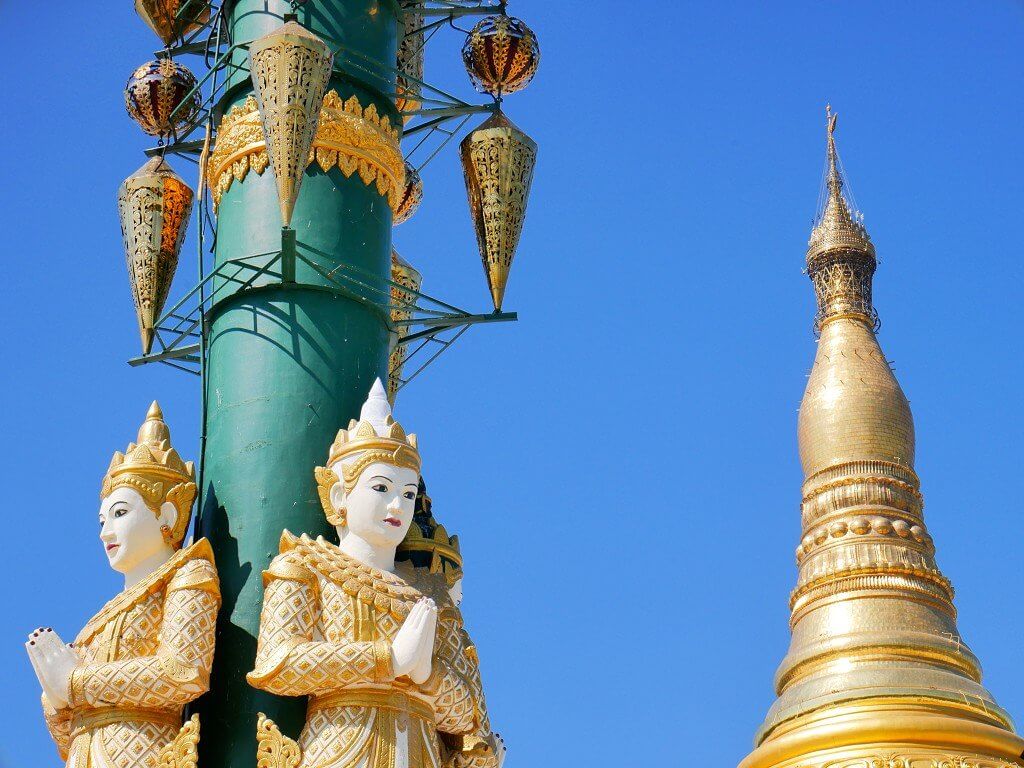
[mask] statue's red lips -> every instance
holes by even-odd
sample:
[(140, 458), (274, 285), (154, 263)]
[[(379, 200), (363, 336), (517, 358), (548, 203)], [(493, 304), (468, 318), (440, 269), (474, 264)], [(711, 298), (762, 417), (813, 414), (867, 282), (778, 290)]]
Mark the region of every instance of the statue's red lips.
[(395, 527), (400, 527), (402, 523), (397, 518), (391, 517), (384, 518), (384, 522)]

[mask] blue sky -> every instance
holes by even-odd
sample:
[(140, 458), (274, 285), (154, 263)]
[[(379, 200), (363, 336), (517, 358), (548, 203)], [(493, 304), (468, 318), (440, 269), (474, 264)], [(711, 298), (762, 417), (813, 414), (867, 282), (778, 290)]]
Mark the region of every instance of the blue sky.
[[(742, 758), (772, 698), (771, 677), (788, 644), (787, 597), (794, 581), (801, 476), (796, 453), (796, 411), (814, 351), (812, 289), (801, 268), (824, 155), (823, 107), (829, 99), (839, 114), (839, 148), (881, 260), (875, 283), (882, 343), (913, 405), (927, 520), (944, 570), (957, 587), (961, 631), (985, 665), (986, 681), (1004, 708), (1024, 718), (1019, 498), (1021, 411), (1021, 148), (1024, 4), (1017, 2), (704, 3), (657, 0), (643, 4), (518, 0), (509, 7), (539, 33), (544, 58), (533, 86), (507, 100), (506, 112), (541, 145), (528, 220), (505, 303), (521, 322), (476, 328), (401, 395), (396, 415), (423, 438), (426, 475), (437, 514), (462, 541), (468, 577), (464, 610), (480, 651), (493, 722), (510, 744), (509, 765), (636, 765), (666, 760), (726, 766)], [(128, 368), (138, 345), (114, 205), (118, 183), (142, 163), (147, 140), (124, 113), (120, 88), (157, 45), (127, 1), (1, 4), (0, 67), (5, 104), (0, 124), (6, 262), (0, 459), (5, 469), (0, 634), (6, 694), (2, 766), (58, 765), (36, 707), (37, 686), (20, 646), (25, 633), (43, 623), (70, 637), (119, 586), (96, 539), (97, 490), (111, 453), (131, 440), (151, 398), (159, 397), (182, 454), (196, 455), (199, 402), (196, 380), (162, 367)], [(473, 310), (489, 306), (455, 154), (448, 150), (426, 169), (423, 207), (394, 234), (399, 251), (425, 273), (425, 291)], [(427, 78), (469, 96), (452, 31), (428, 51)], [(172, 297), (195, 280), (191, 240)]]

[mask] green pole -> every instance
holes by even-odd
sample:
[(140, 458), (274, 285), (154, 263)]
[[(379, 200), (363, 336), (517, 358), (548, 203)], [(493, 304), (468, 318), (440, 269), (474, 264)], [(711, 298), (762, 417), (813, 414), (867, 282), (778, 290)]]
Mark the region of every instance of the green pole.
[[(206, 321), (205, 433), (200, 534), (210, 539), (215, 553), (223, 595), (211, 689), (198, 703), (201, 720), (200, 765), (222, 768), (255, 767), (255, 732), (258, 711), (275, 720), (285, 734), (296, 738), (305, 718), (305, 700), (278, 698), (251, 688), (244, 677), (253, 668), (262, 599), (261, 574), (277, 551), (281, 532), (333, 535), (320, 508), (313, 477), (313, 467), (323, 463), (336, 431), (356, 415), (375, 377), (386, 378), (388, 349), (387, 310), (340, 295), (300, 258), (282, 281), (272, 276), (222, 299), (222, 289)], [(356, 174), (346, 178), (337, 167), (326, 173), (314, 165), (306, 173), (291, 223), (300, 256), (307, 245), (320, 251), (315, 260), (326, 266), (353, 265), (379, 278), (382, 290), (390, 273), (392, 215), (386, 199)], [(400, 28), (397, 3), (387, 0), (309, 0), (298, 7), (299, 21), (337, 50), (342, 45), (379, 62), (395, 62)], [(218, 212), (215, 263), (282, 249), (282, 230), (272, 171), (250, 173), (223, 193)], [(234, 43), (251, 41), (279, 27), (292, 5), (281, 0), (237, 0), (229, 4), (227, 20)], [(364, 107), (375, 102), (379, 113), (398, 117), (387, 93), (394, 88), (394, 75), (383, 68), (352, 83), (337, 71), (330, 85), (344, 100), (355, 93)], [(222, 113), (251, 93), (247, 71), (234, 75), (219, 108)]]

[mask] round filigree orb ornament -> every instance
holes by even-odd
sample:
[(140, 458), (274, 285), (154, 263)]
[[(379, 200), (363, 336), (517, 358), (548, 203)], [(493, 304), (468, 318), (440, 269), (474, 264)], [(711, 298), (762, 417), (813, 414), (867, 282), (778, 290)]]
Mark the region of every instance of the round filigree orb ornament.
[(126, 108), (129, 114), (148, 135), (163, 137), (170, 136), (194, 120), (200, 109), (201, 104), (199, 91), (194, 91), (197, 81), (194, 75), (185, 67), (167, 57), (162, 57), (142, 65), (134, 71), (126, 84), (124, 94)]
[(393, 217), (393, 224), (398, 225), (410, 219), (421, 203), (423, 195), (423, 182), (416, 168), (406, 160), (405, 165), (405, 187)]
[(525, 23), (514, 17), (497, 15), (485, 17), (472, 28), (462, 49), (463, 60), (472, 83), (478, 91), (498, 97), (516, 92), (526, 87), (534, 77), (540, 61), (540, 51), (536, 36)]

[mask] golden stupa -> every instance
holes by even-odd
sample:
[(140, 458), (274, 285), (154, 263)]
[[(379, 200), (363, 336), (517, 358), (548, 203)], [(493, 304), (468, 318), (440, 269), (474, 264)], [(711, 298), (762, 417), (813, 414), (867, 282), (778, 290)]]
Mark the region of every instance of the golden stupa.
[(807, 265), (818, 298), (818, 349), (799, 414), (799, 450), (803, 468), (802, 539), (797, 549), (798, 579), (790, 600), (792, 641), (775, 677), (777, 696), (755, 738), (755, 750), (742, 761), (740, 768), (1007, 768), (1023, 764), (1024, 741), (1014, 733), (1011, 720), (982, 685), (980, 664), (958, 632), (951, 584), (936, 564), (934, 543), (925, 526), (919, 480), (914, 470), (914, 425), (909, 403), (877, 342), (871, 283), (876, 264), (874, 246), (847, 191), (834, 143), (835, 116), (828, 113), (828, 166), (824, 199), (809, 242)]

